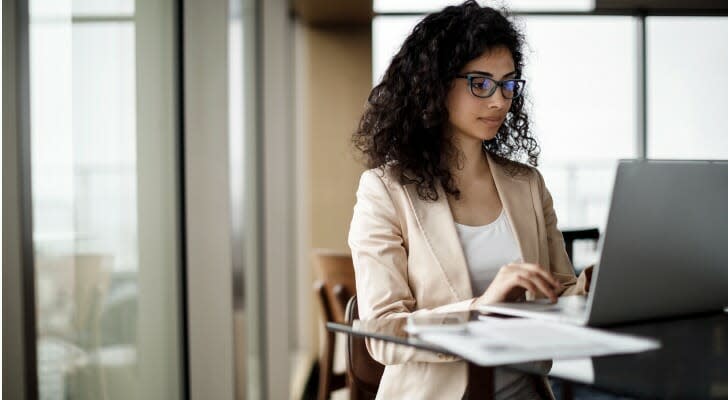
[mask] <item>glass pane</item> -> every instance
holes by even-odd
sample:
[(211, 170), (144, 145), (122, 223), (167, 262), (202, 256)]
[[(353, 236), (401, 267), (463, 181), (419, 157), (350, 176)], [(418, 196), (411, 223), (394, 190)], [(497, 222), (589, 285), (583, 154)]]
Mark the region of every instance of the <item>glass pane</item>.
[(588, 211), (598, 203), (607, 203), (611, 180), (595, 179), (599, 174), (613, 170), (616, 158), (634, 157), (636, 130), (636, 98), (635, 29), (633, 20), (628, 17), (590, 17), (526, 17), (526, 36), (531, 50), (526, 69), (527, 88), (532, 104), (534, 128), (542, 146), (542, 169), (553, 177), (547, 181), (558, 205), (560, 218), (564, 225), (602, 225), (607, 215), (591, 218)]
[[(621, 158), (633, 158), (636, 154), (636, 71), (636, 27), (634, 18), (614, 16), (532, 16), (524, 18), (529, 48), (525, 74), (528, 95), (532, 103), (533, 128), (542, 148), (540, 169), (553, 196), (560, 227), (564, 229), (580, 227), (597, 227), (604, 232), (617, 160)], [(575, 264), (581, 266), (591, 263), (597, 257), (594, 248), (575, 247)]]
[[(182, 395), (180, 382), (179, 249), (177, 212), (176, 137), (174, 94), (174, 32), (170, 29), (173, 10), (171, 0), (143, 2), (135, 17), (76, 21), (70, 2), (35, 0), (30, 5), (31, 160), (36, 290), (36, 315), (39, 393), (41, 399), (79, 399), (178, 398)], [(113, 1), (99, 7), (108, 6), (108, 12), (122, 2)]]
[(690, 159), (728, 159), (728, 73), (728, 17), (649, 17), (647, 21), (647, 72), (648, 128), (647, 149), (649, 158)]

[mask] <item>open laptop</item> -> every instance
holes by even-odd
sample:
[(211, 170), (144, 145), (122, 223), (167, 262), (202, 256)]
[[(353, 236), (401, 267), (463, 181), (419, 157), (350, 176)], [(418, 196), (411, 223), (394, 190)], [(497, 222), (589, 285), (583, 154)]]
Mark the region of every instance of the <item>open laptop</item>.
[(594, 271), (588, 296), (563, 296), (555, 305), (542, 301), (515, 303), (498, 303), (480, 307), (480, 311), (516, 316), (537, 318), (583, 325), (596, 326), (724, 309), (728, 304), (728, 161), (695, 161), (621, 160), (618, 167), (600, 260)]

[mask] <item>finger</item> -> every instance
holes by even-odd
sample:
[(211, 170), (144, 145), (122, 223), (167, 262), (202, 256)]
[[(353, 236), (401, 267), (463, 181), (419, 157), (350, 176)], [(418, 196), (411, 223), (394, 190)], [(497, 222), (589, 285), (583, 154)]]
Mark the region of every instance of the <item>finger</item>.
[(545, 280), (556, 290), (561, 290), (562, 288), (561, 283), (547, 270), (539, 266), (541, 265), (528, 263), (529, 264), (523, 264), (528, 271), (533, 272), (538, 274)]
[(523, 288), (533, 293), (537, 293), (539, 292), (538, 287), (534, 285), (532, 281), (526, 278), (520, 276), (516, 276), (515, 279), (514, 283), (515, 285)]
[(553, 287), (549, 281), (545, 280), (539, 276), (534, 280), (535, 285), (541, 290), (541, 292), (553, 302), (556, 302), (558, 297), (557, 290)]
[(557, 297), (554, 291), (548, 282), (539, 275), (534, 273), (530, 275), (522, 276), (522, 278), (529, 280), (539, 291), (534, 291), (534, 295), (539, 292), (543, 294), (547, 297), (553, 302), (555, 302)]

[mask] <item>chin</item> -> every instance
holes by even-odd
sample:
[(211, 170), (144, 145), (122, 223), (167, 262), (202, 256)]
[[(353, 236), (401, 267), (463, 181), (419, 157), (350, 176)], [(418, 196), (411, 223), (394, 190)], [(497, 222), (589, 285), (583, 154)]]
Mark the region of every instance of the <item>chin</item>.
[(496, 127), (486, 127), (485, 129), (482, 127), (473, 127), (475, 128), (469, 131), (469, 136), (478, 138), (481, 141), (489, 141), (494, 139), (497, 135), (500, 127), (494, 128)]
[(481, 132), (478, 136), (481, 141), (490, 141), (495, 139), (497, 135), (498, 131), (493, 131), (495, 132)]

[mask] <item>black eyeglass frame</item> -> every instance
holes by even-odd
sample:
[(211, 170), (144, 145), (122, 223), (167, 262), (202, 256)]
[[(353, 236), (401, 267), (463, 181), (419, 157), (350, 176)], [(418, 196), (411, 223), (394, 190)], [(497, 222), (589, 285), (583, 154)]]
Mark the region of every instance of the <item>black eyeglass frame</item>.
[[(505, 99), (513, 99), (517, 98), (521, 96), (524, 88), (525, 88), (526, 80), (522, 79), (506, 79), (499, 81), (487, 76), (480, 75), (476, 74), (468, 74), (466, 75), (456, 75), (456, 78), (467, 79), (471, 94), (479, 98), (486, 98), (490, 97), (494, 94), (498, 87), (502, 88), (501, 89), (501, 93)], [(479, 78), (488, 79), (496, 84), (486, 96), (477, 95), (474, 90), (473, 79), (475, 78)], [(519, 82), (522, 86), (521, 91), (516, 95), (512, 97), (508, 97), (505, 92), (504, 85), (507, 82)]]

